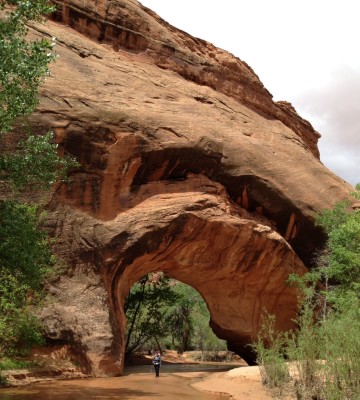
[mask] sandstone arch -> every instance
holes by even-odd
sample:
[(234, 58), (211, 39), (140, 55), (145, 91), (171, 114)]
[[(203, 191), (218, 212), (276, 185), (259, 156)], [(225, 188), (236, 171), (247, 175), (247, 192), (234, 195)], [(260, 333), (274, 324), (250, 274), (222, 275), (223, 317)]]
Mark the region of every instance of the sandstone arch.
[[(124, 319), (122, 309), (126, 296), (132, 285), (144, 275), (150, 272), (161, 271), (173, 278), (191, 286), (199, 292), (207, 303), (211, 316), (210, 325), (219, 337), (228, 341), (228, 346), (243, 356), (250, 363), (254, 363), (253, 354), (247, 346), (256, 336), (260, 323), (260, 316), (265, 309), (278, 316), (278, 328), (286, 330), (293, 327), (292, 320), (296, 314), (297, 306), (293, 288), (284, 285), (289, 273), (302, 274), (306, 269), (286, 243), (265, 224), (251, 222), (246, 216), (225, 218), (221, 215), (208, 215), (209, 208), (198, 212), (186, 213), (170, 222), (162, 232), (158, 243), (152, 244), (153, 250), (148, 254), (146, 245), (141, 246), (143, 251), (120, 273), (122, 266), (118, 264), (112, 276), (111, 288), (112, 308), (120, 311), (118, 316), (119, 332), (125, 332)], [(211, 214), (217, 211), (211, 203)], [(174, 198), (168, 199), (173, 205)]]
[(122, 305), (126, 292), (137, 278), (149, 271), (162, 270), (197, 289), (206, 298), (211, 314), (211, 325), (218, 336), (227, 340), (231, 349), (250, 359), (246, 345), (257, 332), (260, 312), (264, 306), (277, 315), (280, 329), (289, 329), (296, 306), (295, 293), (283, 283), (289, 272), (302, 272), (311, 264), (314, 251), (324, 240), (324, 236), (314, 223), (315, 213), (347, 197), (351, 187), (325, 167), (318, 159), (317, 142), (319, 135), (308, 122), (301, 118), (289, 103), (274, 101), (255, 73), (246, 63), (226, 52), (174, 28), (135, 0), (100, 1), (56, 0), (59, 7), (53, 22), (35, 27), (35, 32), (44, 32), (57, 37), (59, 58), (41, 91), (41, 101), (31, 122), (37, 132), (54, 129), (60, 150), (75, 156), (82, 166), (71, 173), (71, 183), (54, 188), (46, 227), (57, 240), (55, 250), (64, 260), (64, 273), (48, 286), (49, 302), (42, 312), (49, 342), (70, 344), (87, 370), (97, 376), (121, 373), (124, 324)]
[[(76, 334), (71, 339), (75, 349), (86, 359), (88, 369), (95, 375), (110, 374), (120, 372), (123, 366), (125, 320), (123, 309), (125, 298), (132, 285), (146, 273), (160, 271), (195, 288), (205, 299), (211, 315), (211, 326), (218, 337), (227, 340), (229, 347), (244, 357), (247, 361), (252, 362), (252, 355), (247, 346), (256, 335), (259, 326), (260, 314), (265, 308), (278, 316), (278, 327), (285, 330), (292, 328), (292, 320), (296, 312), (296, 297), (293, 289), (284, 284), (289, 273), (303, 273), (306, 268), (290, 246), (273, 228), (271, 222), (264, 217), (252, 215), (229, 200), (228, 196), (221, 186), (213, 183), (204, 177), (192, 177), (192, 190), (180, 194), (174, 189), (174, 193), (154, 196), (123, 213), (113, 220), (100, 225), (97, 220), (85, 215), (74, 215), (70, 209), (55, 212), (53, 216), (72, 245), (74, 268), (73, 276), (62, 277), (52, 286), (60, 300), (43, 311), (43, 318), (48, 327), (48, 337), (55, 341), (65, 340), (67, 329)], [(205, 185), (208, 189), (206, 194), (199, 190)], [(76, 318), (68, 316), (69, 309)], [(93, 270), (94, 263), (97, 271)]]

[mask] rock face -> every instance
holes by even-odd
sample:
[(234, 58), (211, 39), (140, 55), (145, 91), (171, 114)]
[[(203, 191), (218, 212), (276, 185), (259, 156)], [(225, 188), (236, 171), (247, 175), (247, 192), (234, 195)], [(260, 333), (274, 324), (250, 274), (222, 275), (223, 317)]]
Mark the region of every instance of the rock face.
[(71, 174), (71, 181), (56, 188), (50, 203), (46, 227), (57, 239), (56, 252), (65, 260), (66, 272), (49, 286), (49, 303), (42, 312), (49, 340), (70, 345), (88, 371), (95, 376), (121, 374), (123, 366), (125, 320), (123, 304), (130, 287), (147, 272), (161, 271), (196, 288), (205, 299), (211, 314), (210, 324), (217, 335), (228, 341), (228, 346), (249, 361), (254, 361), (247, 345), (256, 337), (263, 310), (276, 314), (278, 329), (290, 329), (296, 312), (295, 291), (284, 283), (290, 272), (304, 273), (311, 263), (314, 251), (324, 240), (322, 232), (313, 225), (316, 212), (348, 196), (350, 186), (322, 165), (318, 158), (317, 141), (320, 135), (286, 102), (273, 102), (272, 97), (249, 66), (230, 54), (174, 28), (135, 0), (56, 1), (58, 8), (51, 21), (33, 28), (57, 37), (59, 58), (51, 68), (52, 74), (41, 90), (41, 102), (31, 122), (39, 131), (54, 129), (61, 150), (75, 156), (82, 166)]

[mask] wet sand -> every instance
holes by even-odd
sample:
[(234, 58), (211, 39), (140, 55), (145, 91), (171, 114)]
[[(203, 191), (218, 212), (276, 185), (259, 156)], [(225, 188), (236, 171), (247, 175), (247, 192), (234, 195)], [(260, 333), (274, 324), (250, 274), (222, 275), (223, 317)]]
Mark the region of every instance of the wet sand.
[(248, 367), (232, 368), (228, 366), (184, 365), (163, 365), (160, 372), (160, 378), (155, 378), (153, 370), (150, 374), (149, 366), (142, 366), (132, 367), (124, 371), (124, 375), (116, 378), (102, 378), (65, 381), (57, 381), (35, 384), (31, 386), (5, 389), (0, 389), (0, 400), (113, 400), (117, 399), (126, 400), (153, 400), (157, 397), (166, 400), (214, 400), (272, 400), (271, 394), (261, 383), (259, 367)]
[(135, 373), (128, 373), (124, 376), (116, 378), (106, 378), (88, 379), (68, 381), (59, 381), (48, 383), (35, 384), (29, 387), (2, 389), (0, 391), (0, 400), (110, 400), (118, 399), (125, 400), (153, 400), (157, 397), (168, 400), (181, 400), (185, 398), (188, 400), (226, 400), (230, 398), (229, 396), (220, 395), (199, 391), (190, 385), (201, 377), (205, 377), (212, 374), (208, 372), (160, 373), (160, 378), (156, 378), (152, 373), (137, 372)]

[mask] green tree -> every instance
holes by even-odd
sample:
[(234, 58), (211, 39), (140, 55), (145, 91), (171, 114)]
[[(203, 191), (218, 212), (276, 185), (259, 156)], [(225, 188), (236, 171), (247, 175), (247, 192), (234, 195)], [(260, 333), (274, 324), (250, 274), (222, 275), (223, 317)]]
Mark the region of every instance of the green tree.
[(210, 315), (209, 311), (205, 302), (201, 295), (195, 289), (190, 286), (177, 281), (173, 288), (178, 295), (178, 301), (168, 310), (168, 319), (170, 326), (172, 341), (173, 346), (181, 353), (190, 350), (200, 350), (202, 361), (205, 357), (205, 352), (216, 352), (226, 350), (226, 342), (216, 337), (209, 325)]
[(172, 340), (172, 344), (181, 354), (191, 348), (191, 338), (192, 340), (194, 322), (193, 319), (193, 311), (198, 302), (203, 300), (197, 291), (191, 287), (180, 282), (175, 282), (173, 289), (178, 296), (178, 301), (167, 311), (167, 319), (169, 324)]
[(16, 194), (18, 190), (31, 189), (31, 191), (48, 189), (52, 184), (60, 179), (64, 179), (68, 170), (77, 167), (77, 162), (69, 156), (60, 157), (57, 153), (57, 144), (53, 142), (53, 133), (47, 133), (46, 135), (40, 136), (31, 135), (24, 141), (19, 144), (16, 152), (7, 154), (0, 156), (0, 178), (5, 182), (10, 184), (9, 189)]
[[(32, 312), (32, 307), (36, 304), (41, 292), (41, 284), (55, 260), (51, 253), (48, 239), (39, 227), (40, 209), (33, 205), (21, 204), (18, 194), (20, 189), (29, 188), (33, 191), (48, 188), (55, 180), (64, 175), (67, 168), (76, 164), (68, 158), (63, 159), (57, 156), (57, 147), (50, 134), (42, 136), (35, 136), (25, 132), (25, 139), (16, 145), (18, 151), (0, 154), (0, 178), (3, 191), (0, 202), (0, 355), (5, 352), (9, 353), (28, 348), (31, 344), (41, 341), (40, 327)], [(54, 59), (53, 45), (55, 41), (44, 38), (32, 39), (28, 32), (28, 25), (34, 21), (39, 21), (54, 8), (48, 0), (0, 0), (0, 140), (6, 134), (10, 135), (20, 117), (30, 114), (38, 103), (38, 89), (48, 73), (49, 62)]]
[[(336, 205), (333, 210), (324, 210), (319, 216), (317, 220), (318, 224), (324, 228), (328, 235), (326, 250), (322, 260), (324, 261), (325, 268), (320, 269), (321, 276), (334, 283), (332, 289), (326, 295), (332, 300), (336, 300), (336, 297), (342, 297), (342, 293), (350, 291), (357, 293), (360, 297), (360, 210), (352, 211), (349, 202), (344, 202)], [(353, 194), (355, 198), (360, 199), (360, 185), (357, 185)]]
[(0, 352), (12, 353), (12, 349), (24, 350), (34, 343), (38, 343), (41, 339), (38, 328), (38, 324), (30, 311), (30, 306), (36, 303), (43, 278), (48, 274), (54, 262), (54, 258), (51, 253), (46, 236), (38, 227), (38, 210), (36, 206), (25, 205), (14, 202), (0, 202), (0, 327)]
[(218, 352), (227, 350), (227, 346), (226, 341), (219, 339), (213, 332), (210, 326), (209, 327), (210, 314), (205, 302), (202, 298), (201, 301), (195, 306), (192, 312), (193, 328), (192, 343), (193, 349), (201, 351), (201, 361), (205, 360), (207, 355), (209, 359), (214, 361), (219, 358), (218, 356)]
[[(277, 334), (275, 342), (270, 344), (270, 349), (266, 349), (266, 337), (261, 339), (254, 345), (268, 381), (274, 381), (274, 376), (277, 385), (281, 387), (288, 384), (288, 374), (278, 374), (284, 368), (289, 369), (293, 378), (293, 392), (299, 400), (315, 398), (319, 400), (359, 399), (360, 387), (360, 247), (360, 210), (351, 208), (349, 203), (338, 203), (332, 210), (325, 210), (319, 215), (317, 222), (326, 232), (328, 236), (326, 247), (321, 253), (317, 269), (301, 277), (292, 276), (292, 281), (298, 285), (301, 311), (297, 320), (298, 329), (287, 336)], [(360, 199), (360, 187), (358, 184), (353, 194), (355, 198)], [(285, 365), (284, 354), (290, 362)], [(281, 368), (274, 368), (281, 362)], [(274, 355), (278, 363), (273, 363)]]
[(164, 347), (176, 349), (180, 353), (194, 349), (202, 351), (202, 360), (205, 351), (214, 352), (221, 350), (226, 350), (226, 343), (215, 336), (209, 325), (210, 316), (205, 302), (199, 293), (191, 287), (178, 281), (170, 279), (161, 273), (147, 275), (133, 286), (125, 302), (124, 309), (127, 318), (126, 339), (126, 357), (130, 358), (133, 352), (156, 347), (160, 349)]
[[(28, 24), (34, 21), (39, 21), (54, 8), (49, 0), (0, 0), (0, 58), (1, 62), (0, 75), (0, 133), (10, 132), (18, 118), (32, 113), (39, 101), (38, 94), (39, 87), (49, 73), (49, 63), (56, 57), (53, 49), (55, 37), (51, 41), (44, 37), (37, 39), (30, 39), (28, 33)], [(16, 153), (4, 154), (0, 155), (0, 179), (9, 181), (18, 188), (22, 189), (30, 184), (32, 189), (46, 188), (60, 177), (64, 176), (66, 170), (77, 165), (68, 157), (61, 158), (57, 154), (57, 146), (53, 141), (53, 135), (49, 133), (43, 136), (36, 136), (26, 133), (27, 138), (19, 144)]]
[(38, 89), (48, 72), (48, 64), (55, 58), (52, 49), (54, 43), (44, 38), (29, 40), (27, 24), (33, 21), (37, 21), (54, 9), (48, 0), (1, 0), (0, 5), (0, 58), (1, 62), (0, 75), (0, 132), (5, 132), (10, 130), (14, 121), (20, 116), (27, 115), (33, 111), (38, 102)]
[(150, 274), (145, 276), (132, 287), (126, 299), (124, 310), (126, 314), (127, 321), (126, 334), (126, 342), (125, 357), (129, 359), (134, 352), (142, 350), (147, 346), (155, 345), (161, 350), (161, 340), (169, 334), (169, 325), (166, 317), (168, 309), (178, 300), (178, 296), (172, 288), (171, 281), (168, 277), (162, 275), (159, 280), (159, 274)]

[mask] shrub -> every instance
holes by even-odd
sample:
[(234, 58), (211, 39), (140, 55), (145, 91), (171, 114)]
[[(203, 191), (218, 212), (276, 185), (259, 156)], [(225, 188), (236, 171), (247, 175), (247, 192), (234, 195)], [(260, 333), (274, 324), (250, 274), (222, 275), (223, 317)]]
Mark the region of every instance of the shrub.
[(258, 340), (252, 346), (257, 355), (257, 362), (259, 366), (263, 384), (267, 385), (271, 388), (276, 388), (279, 395), (282, 394), (284, 388), (289, 380), (289, 373), (287, 364), (284, 361), (284, 353), (287, 336), (280, 332), (276, 331), (275, 326), (275, 317), (266, 313), (263, 315), (261, 327), (258, 337)]

